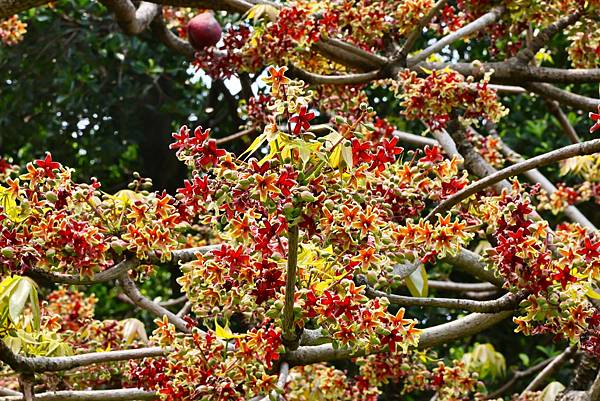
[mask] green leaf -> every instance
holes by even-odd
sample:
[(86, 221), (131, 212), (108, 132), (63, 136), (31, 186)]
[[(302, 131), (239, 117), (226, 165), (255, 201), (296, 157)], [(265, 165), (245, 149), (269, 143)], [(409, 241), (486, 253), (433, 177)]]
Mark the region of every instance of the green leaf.
[(410, 293), (414, 297), (427, 297), (428, 293), (428, 276), (425, 267), (421, 264), (420, 266), (407, 277), (406, 277), (405, 281)]

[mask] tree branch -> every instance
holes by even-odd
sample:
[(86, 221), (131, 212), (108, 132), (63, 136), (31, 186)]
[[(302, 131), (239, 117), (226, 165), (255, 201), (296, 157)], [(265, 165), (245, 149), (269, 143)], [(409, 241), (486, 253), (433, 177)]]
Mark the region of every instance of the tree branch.
[[(550, 194), (555, 193), (558, 189), (537, 169), (530, 169), (522, 174), (533, 183), (539, 183), (544, 190)], [(595, 226), (579, 209), (572, 205), (570, 205), (564, 210), (564, 214), (572, 221), (582, 226), (592, 230), (598, 230)], [(514, 162), (523, 162), (524, 160), (522, 156), (510, 149), (506, 144), (502, 143), (501, 152)]]
[(189, 42), (180, 38), (167, 27), (162, 16), (157, 16), (151, 23), (150, 25), (153, 35), (165, 45), (169, 48), (177, 53), (181, 54), (190, 60), (194, 58), (195, 51)]
[(425, 219), (431, 219), (438, 213), (442, 214), (469, 197), (486, 188), (510, 177), (521, 174), (529, 170), (562, 160), (576, 156), (592, 154), (600, 151), (600, 139), (598, 139), (567, 146), (557, 150), (549, 152), (510, 166), (477, 181), (459, 191), (449, 198), (437, 205), (429, 214)]
[(491, 283), (499, 288), (503, 288), (504, 280), (501, 278), (496, 276), (493, 271), (487, 269), (481, 257), (477, 254), (466, 249), (462, 248), (456, 256), (447, 255), (443, 260), (444, 261), (479, 279)]
[(466, 292), (498, 292), (498, 287), (490, 283), (467, 283), (450, 281), (428, 280), (428, 287), (431, 289), (446, 291), (463, 293)]
[(154, 315), (160, 318), (167, 316), (168, 320), (179, 330), (185, 333), (190, 333), (191, 331), (185, 321), (181, 318), (160, 305), (150, 300), (143, 296), (133, 281), (126, 272), (119, 278), (119, 282), (124, 292), (133, 302), (137, 306), (148, 311)]
[(599, 370), (597, 375), (588, 392), (590, 400), (592, 401), (596, 400), (600, 400), (600, 370)]
[(517, 381), (521, 379), (529, 376), (539, 371), (545, 367), (557, 357), (551, 357), (525, 370), (520, 370), (516, 371), (510, 379), (499, 388), (488, 395), (486, 399), (496, 399), (501, 396), (509, 390)]
[[(421, 334), (418, 347), (421, 349), (428, 348), (455, 340), (461, 338), (476, 334), (489, 328), (512, 315), (513, 311), (505, 311), (493, 314), (485, 314), (473, 313), (464, 317), (451, 322), (424, 329)], [(333, 348), (331, 343), (314, 346), (301, 346), (296, 350), (287, 352), (284, 357), (292, 366), (297, 365), (301, 365), (345, 359), (353, 357), (362, 356), (372, 352), (362, 348), (358, 349), (338, 348)]]
[(294, 313), (295, 289), (297, 270), (298, 244), (299, 238), (299, 230), (297, 224), (293, 224), (288, 229), (288, 251), (287, 268), (285, 294), (285, 301), (283, 311), (283, 331), (282, 338), (285, 345), (292, 349), (297, 348), (299, 339), (294, 327)]
[(407, 59), (407, 66), (413, 66), (424, 60), (429, 56), (437, 52), (455, 41), (479, 31), (496, 21), (506, 8), (501, 6), (493, 9), (489, 12), (480, 17), (474, 21), (466, 25), (454, 32), (442, 38), (432, 45), (420, 52), (416, 55)]
[(522, 394), (528, 391), (534, 391), (540, 388), (543, 383), (550, 377), (560, 369), (560, 368), (571, 356), (574, 353), (575, 349), (570, 347), (567, 347), (564, 352), (559, 355), (540, 372), (528, 385), (525, 389)]
[(439, 0), (430, 10), (418, 23), (411, 33), (407, 37), (401, 48), (398, 56), (392, 62), (399, 63), (397, 62), (404, 63), (406, 57), (412, 49), (414, 45), (421, 35), (422, 31), (425, 27), (433, 18), (446, 4), (448, 0)]
[(477, 301), (469, 299), (442, 298), (436, 297), (416, 297), (391, 294), (376, 290), (370, 286), (364, 276), (357, 276), (357, 284), (365, 286), (365, 294), (370, 298), (387, 298), (391, 304), (403, 307), (419, 306), (426, 307), (435, 307), (451, 309), (459, 309), (472, 312), (485, 313), (495, 313), (507, 310), (514, 310), (520, 301), (525, 297), (525, 293), (516, 294), (508, 293), (497, 299), (489, 301)]
[[(595, 112), (600, 105), (600, 100), (576, 94), (560, 89), (548, 84), (536, 83), (530, 83), (522, 86), (542, 96), (558, 101), (558, 102), (572, 107), (576, 109)], [(590, 82), (600, 82), (600, 78), (598, 81), (587, 81)], [(598, 69), (599, 73), (600, 69)]]
[(142, 1), (139, 5), (137, 9), (131, 0), (100, 0), (109, 10), (115, 14), (115, 19), (123, 31), (129, 35), (137, 35), (146, 29), (155, 17), (160, 14), (160, 7), (158, 4)]
[[(35, 394), (35, 400), (40, 401), (137, 401), (146, 400), (150, 401), (158, 398), (155, 392), (138, 389), (129, 389), (105, 390), (77, 391), (67, 390), (69, 391), (53, 391)], [(0, 397), (0, 401), (27, 401), (22, 395), (12, 395), (14, 396)]]
[(380, 74), (380, 70), (375, 70), (364, 73), (337, 75), (324, 75), (312, 73), (302, 69), (289, 65), (290, 77), (298, 78), (308, 83), (315, 84), (346, 85), (360, 84), (369, 82), (378, 78)]
[[(39, 269), (30, 269), (27, 274), (35, 278), (41, 278), (56, 283), (79, 285), (89, 285), (106, 282), (116, 279), (126, 272), (138, 266), (141, 262), (136, 258), (131, 258), (120, 262), (114, 266), (101, 272), (94, 274), (91, 278), (83, 277), (79, 275), (71, 275), (49, 272)], [(172, 261), (185, 263), (194, 260), (196, 253), (205, 253), (219, 248), (222, 245), (209, 245), (205, 246), (171, 251), (171, 258)], [(160, 255), (156, 253), (151, 253), (145, 261), (153, 263), (161, 263)]]
[(24, 372), (28, 373), (41, 372), (60, 371), (95, 364), (153, 357), (164, 356), (166, 351), (162, 348), (156, 347), (134, 349), (104, 352), (96, 352), (70, 356), (58, 357), (25, 357), (14, 353), (0, 340), (0, 360), (4, 362), (17, 372)]
[(526, 64), (530, 62), (540, 49), (546, 45), (556, 33), (561, 31), (568, 26), (573, 24), (582, 16), (582, 11), (578, 11), (573, 14), (567, 16), (560, 19), (554, 23), (548, 26), (536, 35), (527, 46), (519, 51), (515, 57), (515, 61), (519, 63)]
[(551, 113), (557, 120), (562, 128), (564, 132), (572, 143), (577, 143), (581, 142), (573, 126), (569, 122), (567, 117), (561, 108), (557, 101), (550, 100), (546, 99), (546, 104), (548, 109)]
[(225, 137), (216, 139), (216, 144), (220, 145), (221, 144), (227, 143), (246, 136), (251, 134), (257, 131), (257, 128), (248, 128), (250, 129), (243, 130)]
[(505, 61), (500, 62), (444, 63), (420, 63), (411, 67), (411, 69), (419, 73), (423, 73), (422, 68), (433, 70), (442, 70), (448, 67), (460, 73), (465, 76), (472, 76), (477, 80), (483, 78), (486, 72), (493, 72), (490, 81), (492, 83), (511, 84), (516, 84), (521, 86), (526, 83), (540, 82), (555, 83), (579, 83), (600, 82), (600, 68), (590, 69), (568, 69), (541, 67), (513, 63)]

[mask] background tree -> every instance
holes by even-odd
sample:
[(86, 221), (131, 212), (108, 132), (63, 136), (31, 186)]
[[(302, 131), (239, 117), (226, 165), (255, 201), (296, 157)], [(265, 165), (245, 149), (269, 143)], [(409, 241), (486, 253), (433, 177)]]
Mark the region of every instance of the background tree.
[[(287, 399), (395, 399), (463, 399), (487, 397), (493, 398), (521, 391), (520, 400), (599, 399), (598, 373), (597, 252), (597, 141), (591, 139), (598, 122), (599, 38), (597, 2), (450, 2), (444, 1), (324, 2), (158, 1), (59, 2), (49, 8), (36, 1), (0, 1), (3, 77), (1, 136), (8, 160), (3, 160), (2, 269), (8, 276), (2, 284), (2, 359), (20, 378), (7, 380), (7, 399), (154, 399), (157, 391), (162, 399), (240, 399), (280, 394)], [(194, 49), (185, 40), (185, 23), (198, 11), (167, 6), (189, 6), (213, 9), (225, 32), (220, 44)], [(167, 265), (182, 262), (184, 296), (160, 303), (141, 294), (132, 278), (142, 282), (147, 294), (171, 294), (159, 284), (177, 271)], [(176, 130), (172, 147), (192, 171), (190, 180), (182, 183), (186, 171), (167, 150), (168, 132), (183, 122), (213, 127), (213, 132)], [(100, 175), (105, 183), (77, 184), (53, 158), (80, 168), (82, 179)], [(147, 192), (151, 182), (136, 175), (130, 191), (119, 191), (133, 168), (152, 178), (156, 186), (178, 196)], [(146, 312), (139, 316), (150, 327), (149, 315), (161, 318), (150, 340), (135, 309), (108, 301), (121, 289), (119, 299)], [(28, 277), (53, 290), (39, 311), (37, 286)], [(196, 67), (213, 80), (208, 90), (191, 76)], [(50, 283), (92, 286), (86, 294)], [(21, 172), (10, 163), (41, 157)], [(239, 158), (216, 147), (227, 141), (232, 152), (249, 154)], [(178, 315), (165, 309), (184, 304)], [(505, 181), (519, 175), (524, 183)], [(109, 293), (105, 284), (118, 279)]]

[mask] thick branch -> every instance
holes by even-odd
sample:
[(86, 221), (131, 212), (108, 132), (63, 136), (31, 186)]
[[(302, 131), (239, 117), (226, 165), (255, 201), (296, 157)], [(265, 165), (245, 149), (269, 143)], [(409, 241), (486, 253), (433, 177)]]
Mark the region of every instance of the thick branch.
[(168, 28), (161, 15), (160, 17), (155, 18), (150, 25), (153, 35), (165, 45), (172, 50), (184, 56), (188, 59), (194, 59), (195, 49), (190, 45), (188, 41), (181, 39)]
[(88, 365), (134, 359), (141, 359), (147, 357), (153, 357), (164, 356), (165, 350), (159, 347), (155, 347), (116, 351), (104, 352), (96, 352), (71, 356), (57, 357), (25, 357), (14, 353), (0, 340), (0, 360), (6, 363), (14, 370), (18, 372), (29, 372), (27, 373), (39, 372), (60, 371)]
[[(53, 391), (35, 394), (35, 401), (129, 401), (154, 400), (158, 398), (155, 392), (138, 389), (117, 389), (115, 390), (102, 390), (80, 391)], [(24, 401), (23, 396), (14, 396), (0, 397), (0, 401)]]
[[(595, 112), (600, 105), (600, 100), (572, 93), (562, 89), (557, 88), (551, 85), (539, 83), (531, 83), (524, 86), (529, 90), (547, 98), (552, 99), (576, 109)], [(599, 73), (599, 80), (587, 81), (585, 82), (600, 82), (600, 69), (598, 69)]]
[[(427, 348), (442, 344), (461, 338), (476, 334), (489, 328), (512, 315), (512, 311), (504, 311), (494, 314), (484, 314), (474, 313), (448, 323), (424, 329), (420, 336), (419, 347), (421, 349)], [(331, 361), (366, 355), (368, 353), (366, 349), (362, 348), (356, 350), (344, 348), (339, 348), (335, 349), (330, 343), (316, 346), (301, 346), (296, 350), (286, 353), (285, 358), (292, 366), (297, 365), (303, 365), (321, 362)]]
[(504, 62), (470, 63), (420, 63), (410, 68), (419, 73), (423, 72), (421, 67), (432, 70), (442, 70), (448, 67), (466, 76), (472, 76), (476, 79), (482, 79), (485, 73), (493, 71), (490, 83), (513, 84), (523, 85), (525, 83), (541, 82), (554, 83), (577, 83), (600, 82), (600, 68), (590, 69), (568, 69), (541, 67), (519, 64), (503, 61)]
[(592, 401), (596, 400), (600, 400), (600, 370), (599, 370), (595, 380), (594, 381), (588, 392), (590, 400)]
[(324, 75), (312, 73), (302, 69), (290, 65), (289, 69), (291, 77), (298, 78), (308, 83), (315, 84), (349, 85), (366, 83), (378, 78), (380, 73), (379, 70), (374, 70), (369, 72), (352, 74), (338, 75)]
[(154, 3), (143, 1), (140, 3), (137, 9), (131, 0), (100, 0), (107, 8), (115, 14), (115, 18), (120, 27), (126, 34), (133, 35), (137, 35), (146, 29), (152, 21), (160, 12), (160, 6)]
[(535, 168), (576, 156), (592, 154), (600, 151), (600, 139), (589, 141), (571, 145), (560, 149), (543, 154), (508, 167), (475, 182), (458, 192), (438, 205), (426, 218), (430, 219), (438, 213), (442, 214), (469, 197), (484, 189), (512, 176), (518, 175)]

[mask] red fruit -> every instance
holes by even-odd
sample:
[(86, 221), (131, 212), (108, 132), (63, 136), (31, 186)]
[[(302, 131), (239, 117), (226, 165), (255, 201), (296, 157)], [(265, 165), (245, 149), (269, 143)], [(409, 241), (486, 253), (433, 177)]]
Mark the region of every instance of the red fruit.
[(188, 38), (191, 45), (197, 50), (201, 50), (207, 47), (214, 46), (220, 40), (222, 33), (221, 27), (211, 12), (205, 12), (196, 16), (189, 21), (187, 26)]

